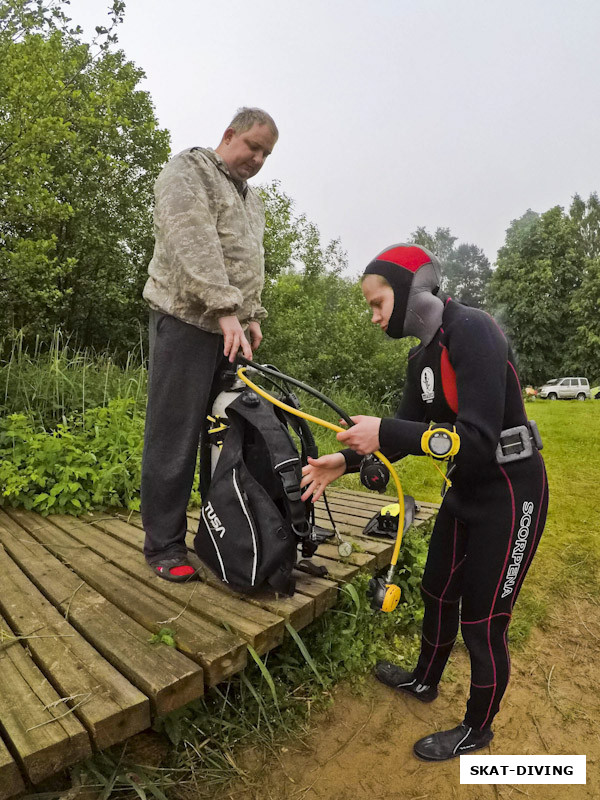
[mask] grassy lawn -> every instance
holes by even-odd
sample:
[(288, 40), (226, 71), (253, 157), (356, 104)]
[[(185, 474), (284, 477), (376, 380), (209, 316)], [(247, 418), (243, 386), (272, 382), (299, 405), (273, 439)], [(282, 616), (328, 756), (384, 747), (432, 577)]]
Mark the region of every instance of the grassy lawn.
[(537, 421), (544, 443), (543, 453), (547, 467), (550, 499), (547, 526), (540, 544), (538, 556), (534, 560), (529, 581), (544, 589), (549, 596), (552, 591), (565, 592), (574, 583), (593, 592), (593, 587), (598, 585), (600, 562), (600, 542), (598, 538), (600, 487), (600, 468), (594, 449), (600, 441), (600, 401), (561, 401), (555, 402), (537, 401), (527, 404), (528, 415)]

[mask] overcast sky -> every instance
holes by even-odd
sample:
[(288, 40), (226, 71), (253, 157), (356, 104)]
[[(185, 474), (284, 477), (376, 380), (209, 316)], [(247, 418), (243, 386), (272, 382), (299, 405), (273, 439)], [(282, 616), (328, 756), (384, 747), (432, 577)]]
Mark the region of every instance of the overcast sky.
[[(568, 205), (575, 192), (586, 197), (600, 188), (600, 0), (312, 0), (127, 0), (125, 20), (119, 31), (119, 42), (128, 57), (147, 72), (143, 86), (152, 96), (160, 124), (171, 132), (173, 153), (194, 145), (216, 147), (235, 110), (244, 104), (264, 107), (280, 127), (280, 141), (255, 182), (279, 180), (283, 190), (295, 200), (295, 207), (319, 227), (325, 240), (339, 237), (348, 253), (351, 273), (359, 273), (378, 250), (406, 238), (418, 226), (450, 228), (459, 241), (476, 243), (493, 262), (509, 222), (530, 208), (542, 212), (555, 205)], [(70, 14), (89, 31), (106, 20), (107, 0), (72, 0)]]

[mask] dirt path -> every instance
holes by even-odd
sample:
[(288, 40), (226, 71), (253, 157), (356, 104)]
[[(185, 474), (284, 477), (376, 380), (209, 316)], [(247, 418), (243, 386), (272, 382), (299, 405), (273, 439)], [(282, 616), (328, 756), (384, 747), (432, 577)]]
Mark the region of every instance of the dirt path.
[(450, 664), (439, 697), (432, 705), (422, 705), (385, 687), (369, 677), (360, 696), (347, 685), (338, 688), (332, 709), (317, 718), (304, 742), (286, 742), (275, 761), (249, 752), (244, 760), (247, 778), (243, 785), (219, 795), (225, 800), (368, 800), (535, 800), (600, 800), (600, 607), (593, 598), (571, 598), (545, 623), (544, 630), (536, 630), (523, 650), (513, 655), (511, 683), (496, 722), (494, 741), (480, 754), (587, 754), (587, 785), (460, 785), (458, 759), (441, 764), (428, 764), (417, 761), (412, 754), (412, 743), (428, 733), (454, 726), (460, 721), (466, 698), (469, 671), (467, 651), (459, 650)]

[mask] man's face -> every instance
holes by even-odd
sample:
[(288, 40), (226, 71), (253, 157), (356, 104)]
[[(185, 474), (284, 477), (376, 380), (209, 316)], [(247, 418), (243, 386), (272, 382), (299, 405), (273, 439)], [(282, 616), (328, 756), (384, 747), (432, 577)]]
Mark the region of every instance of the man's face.
[(227, 165), (232, 176), (235, 180), (246, 181), (257, 174), (272, 151), (276, 143), (277, 139), (267, 124), (255, 124), (248, 131), (238, 134), (232, 129), (228, 128), (225, 133), (222, 141), (217, 150)]
[(380, 326), (383, 331), (386, 331), (394, 306), (394, 293), (391, 287), (386, 283), (382, 283), (378, 276), (374, 275), (368, 275), (363, 279), (361, 287), (363, 294), (372, 311), (372, 323)]

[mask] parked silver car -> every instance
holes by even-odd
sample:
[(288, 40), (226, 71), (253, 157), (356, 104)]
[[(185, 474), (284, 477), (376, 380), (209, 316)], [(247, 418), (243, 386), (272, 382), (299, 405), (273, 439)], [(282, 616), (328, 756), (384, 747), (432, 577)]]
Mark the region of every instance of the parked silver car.
[(541, 387), (538, 393), (539, 397), (552, 400), (561, 399), (575, 399), (583, 401), (591, 398), (589, 382), (587, 378), (579, 377), (566, 377), (550, 380)]

